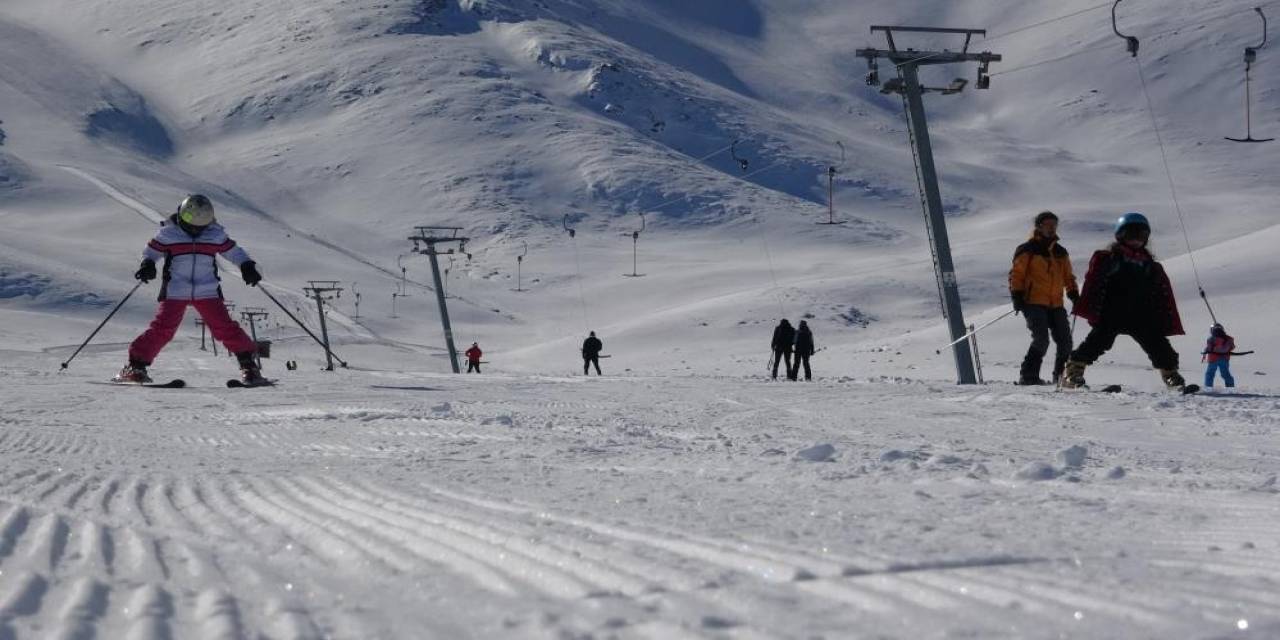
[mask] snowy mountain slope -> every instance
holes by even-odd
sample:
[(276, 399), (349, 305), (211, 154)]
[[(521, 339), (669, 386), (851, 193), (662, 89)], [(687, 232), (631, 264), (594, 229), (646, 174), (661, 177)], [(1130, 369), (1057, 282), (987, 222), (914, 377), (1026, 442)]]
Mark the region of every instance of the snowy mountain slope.
[[(623, 290), (628, 234), (641, 210), (649, 213), (644, 246), (664, 264), (697, 246), (757, 290), (759, 303), (714, 311), (722, 319), (760, 312), (789, 290), (815, 300), (866, 298), (885, 281), (830, 290), (813, 281), (813, 265), (796, 272), (795, 255), (849, 273), (874, 272), (880, 263), (867, 241), (910, 253), (916, 265), (902, 274), (921, 295), (908, 316), (871, 315), (917, 323), (932, 316), (932, 276), (922, 249), (914, 182), (897, 103), (861, 86), (852, 48), (875, 43), (865, 25), (896, 20), (988, 26), (1005, 70), (1052, 57), (1059, 42), (1096, 50), (1056, 64), (996, 76), (995, 90), (930, 100), (944, 185), (966, 296), (984, 305), (999, 304), (1008, 250), (1024, 232), (1026, 212), (1052, 206), (1089, 235), (1066, 239), (1079, 256), (1101, 240), (1105, 221), (1121, 209), (1144, 209), (1158, 221), (1157, 247), (1163, 255), (1180, 253), (1152, 130), (1105, 15), (1098, 9), (1037, 29), (999, 35), (1064, 13), (1049, 4), (1000, 13), (981, 3), (914, 4), (889, 17), (871, 5), (835, 8), (821, 3), (725, 7), (621, 3), (321, 3), (317, 4), (101, 3), (65, 16), (56, 3), (16, 2), (6, 8), (9, 28), (44, 48), (14, 47), (60, 63), (35, 79), (11, 82), (10, 100), (65, 102), (53, 78), (70, 79), (81, 96), (62, 108), (60, 135), (83, 141), (96, 113), (130, 112), (122, 122), (74, 165), (165, 210), (178, 192), (205, 189), (227, 208), (239, 239), (268, 253), (268, 273), (300, 284), (306, 277), (362, 281), (385, 315), (409, 226), (426, 222), (466, 225), (475, 259), (451, 272), (462, 277), (459, 325), (506, 348), (539, 351), (545, 314), (511, 291), (512, 261), (521, 240), (532, 241), (531, 271), (554, 308), (572, 304), (578, 284), (606, 312), (594, 314), (598, 329), (629, 331), (638, 310), (704, 308), (705, 292), (662, 283)], [(1135, 1), (1128, 27), (1148, 37), (1143, 56), (1196, 246), (1208, 246), (1261, 228), (1257, 207), (1269, 187), (1258, 149), (1209, 144), (1190, 126), (1207, 119), (1233, 127), (1238, 75), (1228, 57), (1255, 27), (1229, 2), (1197, 2), (1177, 21)], [(848, 150), (837, 194), (844, 216), (866, 220), (849, 228), (808, 227), (823, 214), (825, 165), (837, 162), (837, 140)], [(12, 157), (70, 163), (66, 153), (33, 148), (57, 137), (11, 135)], [(566, 212), (582, 227), (587, 276), (580, 280), (559, 224)], [(140, 152), (162, 130), (178, 151), (161, 164)], [(435, 342), (430, 325), (406, 330), (393, 322), (384, 328), (411, 342)], [(134, 246), (143, 228), (111, 229), (111, 246)], [(1258, 65), (1259, 115), (1269, 108), (1268, 66)], [(46, 161), (38, 173), (60, 191), (88, 192), (51, 173)], [(428, 297), (398, 301), (418, 317), (434, 312)], [(702, 228), (730, 242), (702, 245), (692, 229)], [(725, 149), (734, 139), (749, 168), (744, 173)], [(661, 334), (689, 325), (683, 317), (648, 329)], [(118, 216), (86, 213), (98, 226), (117, 227)], [(110, 258), (123, 275), (133, 259), (129, 250)], [(1218, 206), (1244, 213), (1204, 223)], [(426, 283), (420, 259), (409, 260), (417, 282)], [(1199, 22), (1214, 25), (1197, 30), (1165, 31)], [(841, 341), (859, 338), (835, 326)], [(1099, 74), (1099, 60), (1115, 63)]]
[[(1259, 41), (1254, 5), (1223, 0), (1123, 0), (1119, 27), (1142, 38), (1141, 62), (1183, 214), (1176, 212), (1136, 66), (1110, 28), (1109, 5), (1088, 2), (624, 0), (5, 0), (0, 8), (0, 640), (35, 638), (1267, 638), (1280, 635), (1276, 422), (1276, 224), (1276, 147), (1223, 142), (1243, 132), (1241, 48)], [(1233, 361), (1240, 389), (1186, 397), (1164, 395), (1144, 356), (1125, 339), (1086, 374), (1092, 383), (1124, 383), (1124, 394), (1067, 393), (1009, 386), (1028, 339), (1020, 317), (997, 322), (979, 336), (987, 386), (958, 388), (942, 322), (899, 101), (864, 85), (856, 48), (883, 45), (872, 23), (988, 28), (973, 46), (1002, 53), (990, 90), (926, 98), (968, 322), (983, 323), (1006, 312), (1008, 259), (1038, 210), (1055, 209), (1079, 271), (1124, 210), (1146, 211), (1190, 333), (1173, 341), (1192, 380), (1209, 312), (1197, 297), (1197, 277), (1246, 355)], [(260, 261), (266, 290), (318, 331), (317, 312), (301, 291), (310, 279), (337, 280), (344, 289), (325, 318), (335, 351), (352, 368), (323, 373), (321, 350), (263, 295), (224, 270), (227, 299), (271, 312), (257, 334), (273, 341), (270, 389), (226, 390), (235, 360), (206, 350), (189, 324), (151, 367), (157, 379), (186, 378), (188, 390), (103, 387), (154, 310), (155, 284), (141, 288), (64, 373), (57, 369), (130, 287), (142, 246), (185, 192), (209, 193), (230, 233)], [(441, 256), (456, 342), (484, 346), (484, 375), (449, 376), (429, 269), (405, 238), (421, 223), (463, 226), (471, 255)], [(817, 334), (814, 383), (768, 383), (768, 337), (778, 318), (807, 319)], [(1280, 133), (1273, 52), (1264, 48), (1254, 69), (1255, 136)], [(581, 378), (578, 347), (591, 329), (605, 340), (604, 378)], [(835, 163), (836, 226), (825, 226), (827, 167)], [(974, 68), (928, 68), (934, 86)], [(930, 36), (903, 45), (955, 48), (959, 43)]]

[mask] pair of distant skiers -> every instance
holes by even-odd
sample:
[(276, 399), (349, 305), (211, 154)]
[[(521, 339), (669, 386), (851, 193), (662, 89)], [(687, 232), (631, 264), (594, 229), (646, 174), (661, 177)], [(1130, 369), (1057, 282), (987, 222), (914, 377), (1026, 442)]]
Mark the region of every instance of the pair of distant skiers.
[[(771, 373), (772, 379), (777, 379), (779, 364), (785, 362), (787, 378), (793, 381), (798, 380), (799, 370), (803, 364), (806, 381), (811, 381), (810, 357), (816, 353), (813, 335), (806, 321), (801, 320), (798, 328), (793, 327), (787, 319), (782, 319), (774, 331), (771, 343), (773, 353)], [(793, 353), (795, 357), (793, 362), (792, 357)]]
[[(1179, 358), (1168, 337), (1184, 334), (1172, 287), (1164, 268), (1148, 249), (1152, 226), (1141, 213), (1126, 213), (1118, 219), (1113, 229), (1114, 243), (1092, 255), (1083, 288), (1078, 290), (1067, 250), (1058, 243), (1058, 216), (1046, 210), (1035, 217), (1032, 237), (1016, 249), (1009, 275), (1009, 287), (1015, 313), (1022, 313), (1033, 339), (1021, 365), (1018, 385), (1048, 384), (1038, 376), (1051, 337), (1056, 346), (1052, 381), (1066, 388), (1085, 387), (1084, 370), (1112, 347), (1118, 335), (1129, 335), (1139, 344), (1167, 387), (1182, 390), (1186, 380), (1178, 373)], [(1211, 386), (1213, 369), (1221, 370), (1229, 387), (1234, 384), (1227, 365), (1234, 344), (1217, 323), (1205, 352), (1212, 368), (1205, 375), (1206, 386)], [(1064, 297), (1072, 302), (1072, 314), (1088, 321), (1092, 329), (1078, 348), (1072, 349), (1072, 333), (1063, 301)]]

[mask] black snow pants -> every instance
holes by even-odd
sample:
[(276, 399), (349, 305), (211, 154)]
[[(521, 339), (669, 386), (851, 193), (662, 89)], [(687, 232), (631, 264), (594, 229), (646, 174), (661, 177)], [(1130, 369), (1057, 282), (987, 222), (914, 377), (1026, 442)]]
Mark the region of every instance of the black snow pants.
[(590, 368), (593, 364), (598, 375), (602, 375), (600, 368), (598, 355), (584, 355), (584, 375), (589, 375)]
[(1039, 378), (1043, 359), (1047, 352), (1051, 336), (1056, 348), (1052, 374), (1055, 381), (1060, 377), (1073, 346), (1069, 319), (1065, 308), (1060, 307), (1052, 308), (1041, 305), (1027, 305), (1023, 311), (1026, 324), (1032, 335), (1032, 340), (1020, 367), (1020, 378), (1025, 381)]
[(467, 373), (475, 372), (476, 373), (480, 373), (480, 362), (468, 360), (468, 364)]
[(784, 362), (785, 359), (786, 370), (790, 378), (791, 364), (791, 358), (792, 352), (789, 350), (775, 350), (772, 371), (772, 378), (777, 380), (779, 364)]
[(796, 353), (793, 366), (789, 370), (789, 380), (797, 380), (801, 366), (803, 366), (806, 382), (812, 379), (810, 364), (810, 355), (807, 354), (803, 355)]
[(1108, 325), (1098, 325), (1093, 328), (1080, 346), (1070, 356), (1073, 361), (1091, 364), (1112, 347), (1119, 334), (1128, 334), (1135, 340), (1148, 356), (1153, 367), (1162, 370), (1178, 368), (1179, 357), (1166, 336), (1161, 335), (1159, 331), (1145, 330), (1135, 330)]

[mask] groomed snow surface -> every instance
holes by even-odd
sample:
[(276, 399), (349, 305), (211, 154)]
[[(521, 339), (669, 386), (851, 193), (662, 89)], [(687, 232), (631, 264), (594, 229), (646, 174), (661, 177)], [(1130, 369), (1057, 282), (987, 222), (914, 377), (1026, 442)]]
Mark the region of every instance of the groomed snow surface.
[[(6, 351), (0, 436), (4, 496), (0, 501), (0, 637), (201, 638), (452, 638), (485, 637), (582, 638), (1271, 638), (1280, 635), (1276, 577), (1280, 572), (1280, 497), (1274, 474), (1280, 397), (1267, 393), (1181, 397), (1145, 392), (1106, 394), (900, 380), (823, 379), (809, 384), (698, 376), (622, 377), (460, 376), (412, 371), (288, 371), (274, 389), (228, 390), (221, 385), (233, 364), (185, 344), (168, 354), (166, 371), (184, 370), (189, 389), (99, 388), (87, 374), (48, 373), (47, 358)], [(80, 366), (106, 370), (118, 357), (93, 353)]]

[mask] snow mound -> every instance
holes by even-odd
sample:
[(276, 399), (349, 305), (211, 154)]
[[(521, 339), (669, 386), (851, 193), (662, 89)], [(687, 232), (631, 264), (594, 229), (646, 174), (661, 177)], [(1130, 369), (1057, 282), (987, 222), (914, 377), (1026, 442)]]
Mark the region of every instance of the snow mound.
[(1035, 461), (1027, 464), (1014, 473), (1014, 478), (1017, 479), (1031, 481), (1037, 481), (1050, 480), (1054, 479), (1059, 475), (1059, 471), (1047, 462), (1039, 461)]
[(828, 444), (819, 444), (814, 446), (800, 450), (796, 454), (795, 458), (806, 460), (813, 462), (829, 462), (833, 460), (836, 452), (835, 446)]
[(1087, 458), (1088, 452), (1086, 447), (1079, 445), (1074, 445), (1058, 452), (1057, 457), (1058, 462), (1064, 467), (1069, 468), (1078, 468), (1082, 466)]

